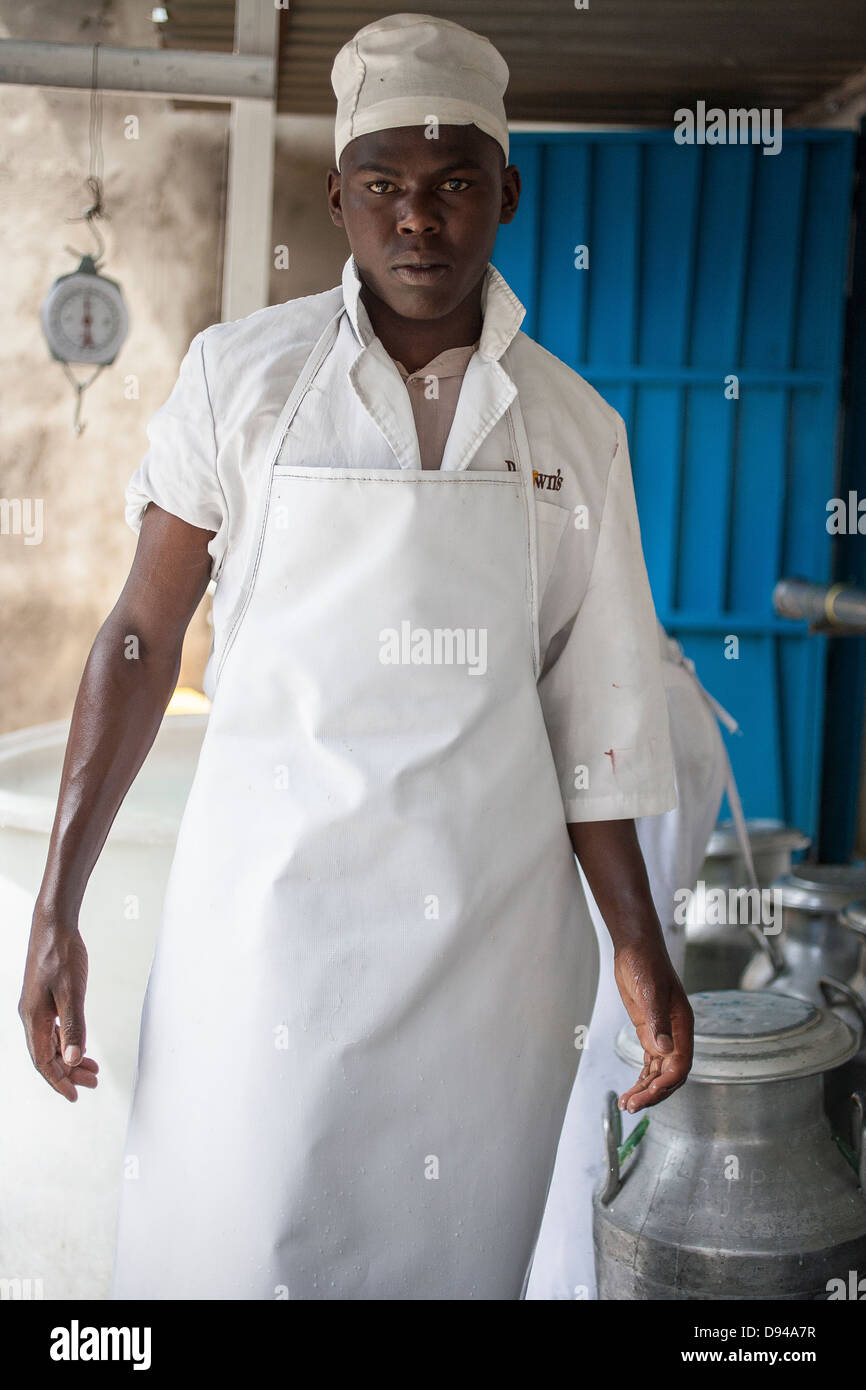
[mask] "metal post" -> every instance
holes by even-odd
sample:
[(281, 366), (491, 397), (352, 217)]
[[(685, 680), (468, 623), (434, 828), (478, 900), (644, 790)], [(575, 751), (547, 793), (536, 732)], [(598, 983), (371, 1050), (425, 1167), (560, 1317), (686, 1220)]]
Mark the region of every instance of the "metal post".
[[(273, 173), (276, 100), (265, 102), (240, 97), (232, 101), (221, 316), (224, 322), (234, 320), (269, 304), (269, 277), (272, 254)], [(235, 51), (240, 55), (258, 55), (276, 64), (278, 37), (278, 11), (272, 0), (236, 0)]]

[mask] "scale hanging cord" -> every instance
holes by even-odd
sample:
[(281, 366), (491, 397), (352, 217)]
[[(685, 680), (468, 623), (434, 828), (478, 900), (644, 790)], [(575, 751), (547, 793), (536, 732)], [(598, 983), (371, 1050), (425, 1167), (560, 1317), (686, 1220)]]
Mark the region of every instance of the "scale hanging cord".
[[(69, 222), (86, 221), (89, 229), (97, 244), (97, 254), (92, 258), (97, 267), (105, 252), (105, 244), (94, 219), (108, 217), (103, 198), (103, 168), (102, 129), (103, 111), (102, 94), (98, 86), (98, 50), (100, 46), (98, 41), (93, 46), (90, 101), (89, 142), (89, 172), (86, 184), (94, 202), (78, 217), (66, 218)], [(67, 245), (66, 250), (79, 257), (84, 254)]]
[[(108, 218), (103, 195), (103, 155), (102, 138), (103, 104), (98, 71), (100, 42), (93, 44), (90, 101), (89, 137), (89, 172), (85, 183), (90, 193), (92, 201), (79, 217), (65, 218), (69, 222), (84, 221), (96, 244), (96, 252), (91, 257), (67, 244), (65, 248), (69, 253), (88, 262), (95, 272), (105, 254), (105, 242), (96, 223), (97, 219)], [(76, 393), (76, 401), (72, 432), (78, 438), (86, 427), (81, 419), (82, 399), (84, 392), (95, 380), (107, 364), (101, 362), (85, 381), (78, 381), (66, 361), (60, 361), (63, 371)]]
[[(108, 214), (104, 209), (101, 180), (91, 175), (86, 182), (94, 198), (93, 204), (79, 217), (69, 217), (64, 220), (71, 222), (86, 221), (89, 229), (97, 244), (96, 254), (90, 257), (97, 268), (105, 253), (105, 242), (98, 228), (95, 224), (94, 219), (100, 217), (108, 218)], [(67, 244), (64, 249), (74, 256), (83, 256), (81, 252)]]
[(76, 402), (73, 423), (73, 431), (76, 437), (81, 435), (86, 426), (81, 420), (81, 410), (83, 393), (95, 380), (98, 375), (103, 371), (106, 364), (99, 364), (89, 378), (82, 382), (77, 381), (66, 362), (61, 362), (62, 369), (76, 392)]

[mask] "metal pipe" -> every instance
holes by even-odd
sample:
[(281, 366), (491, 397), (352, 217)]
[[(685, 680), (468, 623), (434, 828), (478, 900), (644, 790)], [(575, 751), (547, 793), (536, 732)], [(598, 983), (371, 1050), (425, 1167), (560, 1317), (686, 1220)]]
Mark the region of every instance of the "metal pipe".
[[(246, 98), (274, 101), (276, 88), (276, 58), (261, 54), (218, 53), (202, 51), (137, 48), (99, 44), (98, 54), (98, 85), (99, 91), (180, 97), (193, 100)], [(94, 46), (2, 38), (0, 42), (0, 83), (89, 90), (91, 86)]]
[(820, 585), (796, 578), (783, 578), (776, 585), (773, 592), (774, 609), (781, 617), (809, 621), (815, 630), (823, 632), (835, 632), (840, 635), (866, 632), (866, 590), (849, 585)]

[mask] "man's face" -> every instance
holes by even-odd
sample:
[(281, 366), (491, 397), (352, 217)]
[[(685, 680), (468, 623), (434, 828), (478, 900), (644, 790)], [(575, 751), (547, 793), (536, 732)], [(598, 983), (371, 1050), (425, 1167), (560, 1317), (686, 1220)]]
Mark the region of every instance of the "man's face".
[[(519, 201), (520, 179), (515, 165), (504, 168), (504, 154), (498, 143), (475, 126), (439, 126), (438, 138), (427, 138), (422, 126), (392, 128), (357, 137), (342, 150), (340, 172), (333, 168), (328, 175), (328, 201), (333, 222), (345, 227), (350, 246), (364, 284), (397, 315), (416, 320), (433, 320), (451, 313), (480, 282), (491, 256), (499, 223), (511, 222)], [(412, 263), (429, 269), (403, 268)]]

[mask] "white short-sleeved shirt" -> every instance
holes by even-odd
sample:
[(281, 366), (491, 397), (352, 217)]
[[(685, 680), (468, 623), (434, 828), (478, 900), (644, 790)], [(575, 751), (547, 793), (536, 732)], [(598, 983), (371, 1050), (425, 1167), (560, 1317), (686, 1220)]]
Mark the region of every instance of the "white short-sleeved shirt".
[(152, 416), (146, 430), (150, 446), (126, 488), (126, 519), (137, 533), (144, 513), (150, 501), (190, 524), (217, 533), (209, 547), (214, 569), (223, 555), (229, 503), (223, 492), (217, 467), (214, 415), (204, 363), (204, 332), (199, 332), (193, 339), (182, 361), (177, 379), (168, 399)]
[[(501, 275), (489, 264), (482, 295), (483, 324), (478, 349), (468, 363), (442, 468), (514, 469), (514, 451), (504, 405), (517, 395), (535, 471), (539, 564), (541, 668), (539, 694), (568, 822), (661, 814), (676, 807), (672, 751), (656, 618), (644, 562), (624, 423), (618, 413), (574, 370), (519, 330), (525, 309)], [(360, 295), (361, 279), (350, 255), (339, 288), (266, 308), (234, 322), (213, 325), (193, 337), (170, 396), (148, 424), (149, 448), (126, 488), (126, 519), (136, 531), (150, 501), (193, 525), (215, 532), (208, 548), (212, 558), (214, 643), (203, 686), (212, 695), (215, 659), (238, 605), (256, 528), (274, 425), (310, 352), (329, 320), (344, 306), (337, 338), (291, 424), (279, 458), (301, 466), (422, 467), (411, 401), (397, 368), (374, 333)]]

